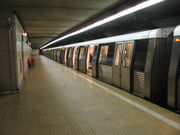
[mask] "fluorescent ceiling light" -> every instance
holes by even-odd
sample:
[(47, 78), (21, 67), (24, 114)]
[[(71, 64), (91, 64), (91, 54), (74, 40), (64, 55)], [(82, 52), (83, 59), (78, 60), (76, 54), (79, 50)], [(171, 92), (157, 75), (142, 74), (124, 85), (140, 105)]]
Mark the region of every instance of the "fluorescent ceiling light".
[(88, 26), (76, 31), (66, 35), (55, 40), (51, 42), (40, 48), (41, 49), (42, 49), (51, 45), (57, 42), (67, 38), (78, 34), (86, 31), (101, 25), (114, 20), (116, 19), (124, 16), (135, 12), (137, 11), (145, 8), (156, 4), (161, 2), (165, 0), (148, 0), (144, 2), (132, 7), (127, 9), (123, 11), (121, 11), (117, 13), (116, 14), (111, 16), (99, 21), (92, 24)]

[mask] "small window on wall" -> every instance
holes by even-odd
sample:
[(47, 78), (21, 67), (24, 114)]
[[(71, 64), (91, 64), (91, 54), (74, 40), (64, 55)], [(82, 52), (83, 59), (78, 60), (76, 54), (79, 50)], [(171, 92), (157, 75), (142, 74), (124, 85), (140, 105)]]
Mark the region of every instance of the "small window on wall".
[(134, 69), (138, 71), (144, 71), (146, 59), (148, 44), (148, 40), (138, 40), (140, 41), (136, 41), (135, 51), (134, 64)]
[(122, 51), (123, 45), (122, 47), (122, 43), (118, 43), (116, 46), (116, 48), (115, 52), (116, 50), (115, 54), (115, 58), (114, 65), (119, 65), (120, 63)]
[(81, 47), (80, 49), (79, 60), (83, 59), (83, 58), (85, 55), (85, 47)]
[(112, 65), (112, 63), (114, 52), (114, 44), (110, 44), (112, 45), (104, 45), (100, 47), (100, 52), (99, 63), (101, 64), (108, 65)]
[(125, 42), (125, 47), (123, 51), (123, 67), (128, 67), (126, 68), (130, 67), (131, 63), (131, 59), (133, 50), (134, 44), (133, 42), (127, 42), (126, 44)]

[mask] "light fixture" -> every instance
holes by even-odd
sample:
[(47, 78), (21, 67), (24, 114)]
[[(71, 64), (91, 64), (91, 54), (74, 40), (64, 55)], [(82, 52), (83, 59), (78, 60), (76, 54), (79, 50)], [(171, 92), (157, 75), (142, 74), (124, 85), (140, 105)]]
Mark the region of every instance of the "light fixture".
[(148, 0), (144, 2), (143, 2), (132, 7), (125, 10), (119, 12), (114, 15), (108, 17), (102, 20), (96, 22), (88, 26), (76, 31), (66, 35), (55, 40), (47, 44), (40, 48), (41, 49), (45, 48), (46, 47), (50, 46), (50, 45), (62, 40), (67, 38), (78, 34), (86, 31), (101, 25), (114, 20), (116, 19), (132, 13), (145, 8), (156, 4), (161, 2), (165, 0)]
[(27, 37), (27, 33), (25, 32), (24, 32), (21, 34), (25, 37)]
[(179, 42), (180, 42), (180, 39), (178, 38), (174, 41)]

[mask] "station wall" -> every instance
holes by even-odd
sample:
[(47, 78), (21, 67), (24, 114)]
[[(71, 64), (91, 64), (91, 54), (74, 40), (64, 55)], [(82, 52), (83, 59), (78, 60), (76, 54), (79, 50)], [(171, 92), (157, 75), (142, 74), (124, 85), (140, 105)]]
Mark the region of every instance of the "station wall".
[(15, 14), (12, 12), (5, 12), (0, 11), (0, 93), (7, 93), (16, 92), (21, 88), (22, 84), (23, 81), (28, 70), (28, 60), (31, 56), (30, 55), (31, 48), (28, 44), (28, 40), (26, 36), (23, 36), (24, 30)]

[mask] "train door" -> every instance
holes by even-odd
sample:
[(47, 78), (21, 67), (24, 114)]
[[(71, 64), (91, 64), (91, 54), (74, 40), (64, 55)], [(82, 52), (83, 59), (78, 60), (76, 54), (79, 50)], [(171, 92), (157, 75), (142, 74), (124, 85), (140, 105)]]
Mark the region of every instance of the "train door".
[(79, 71), (84, 72), (85, 74), (86, 70), (86, 59), (87, 47), (83, 46), (81, 48), (80, 46), (79, 59), (79, 64), (78, 62), (79, 67)]
[(68, 48), (67, 60), (67, 64), (70, 68), (71, 64), (71, 49), (73, 48)]
[(47, 50), (47, 55), (49, 59), (50, 57), (50, 52), (51, 51)]
[(147, 53), (148, 44), (148, 40), (137, 40), (139, 41), (135, 41), (135, 49), (134, 49), (135, 51), (133, 63), (133, 91), (132, 91), (133, 93), (138, 95), (139, 96), (144, 97), (145, 95), (145, 65)]
[(78, 47), (74, 47), (73, 54), (73, 69), (77, 69), (77, 57), (78, 53), (77, 55)]
[(50, 59), (52, 59), (52, 50), (50, 50)]
[(55, 51), (55, 61), (57, 61), (57, 48)]
[(75, 47), (71, 48), (71, 52), (70, 61), (70, 66), (72, 69), (73, 65), (73, 56), (74, 48)]
[(60, 52), (60, 63), (63, 64), (65, 63), (65, 57), (64, 59), (65, 53), (65, 49), (63, 47)]
[(64, 59), (64, 64), (67, 65), (67, 58), (68, 48), (65, 48)]
[(89, 45), (88, 48), (86, 60), (86, 73), (90, 76), (92, 76), (92, 61), (93, 59), (95, 46), (93, 45)]
[(131, 64), (133, 51), (134, 45), (134, 41), (129, 41), (127, 42), (126, 43), (125, 41), (123, 50), (122, 55), (122, 61), (120, 71), (120, 84), (121, 88), (129, 92), (130, 92), (131, 86), (130, 88), (131, 84)]
[(57, 62), (61, 63), (60, 62), (60, 49), (58, 49), (57, 52)]
[(70, 67), (73, 67), (73, 54), (74, 48), (71, 48), (70, 53), (70, 59), (69, 57), (70, 61)]
[(100, 54), (98, 64), (98, 78), (109, 83), (112, 83), (112, 63), (114, 54), (114, 50), (115, 46), (114, 43), (110, 43), (108, 44), (104, 44), (100, 46)]
[(48, 51), (48, 58), (50, 59), (51, 56), (50, 51), (49, 49)]
[(56, 63), (58, 60), (58, 49), (56, 49)]
[(98, 66), (99, 52), (99, 46), (95, 46), (94, 49), (94, 54), (92, 60), (92, 76), (96, 78), (98, 77)]
[(51, 50), (51, 56), (52, 54), (51, 59), (54, 60), (54, 50)]
[(53, 59), (53, 50), (51, 50), (51, 59)]
[(76, 53), (76, 70), (79, 70), (79, 59), (80, 47), (78, 47)]
[(51, 49), (52, 57), (51, 59), (54, 60), (54, 50), (52, 50)]
[(117, 43), (115, 49), (114, 57), (113, 64), (113, 76), (112, 81), (113, 85), (118, 86), (116, 87), (120, 87), (120, 83), (121, 79), (120, 80), (121, 75), (120, 71), (121, 71), (120, 67), (121, 69), (122, 54), (123, 46), (123, 42), (119, 42), (121, 43)]

